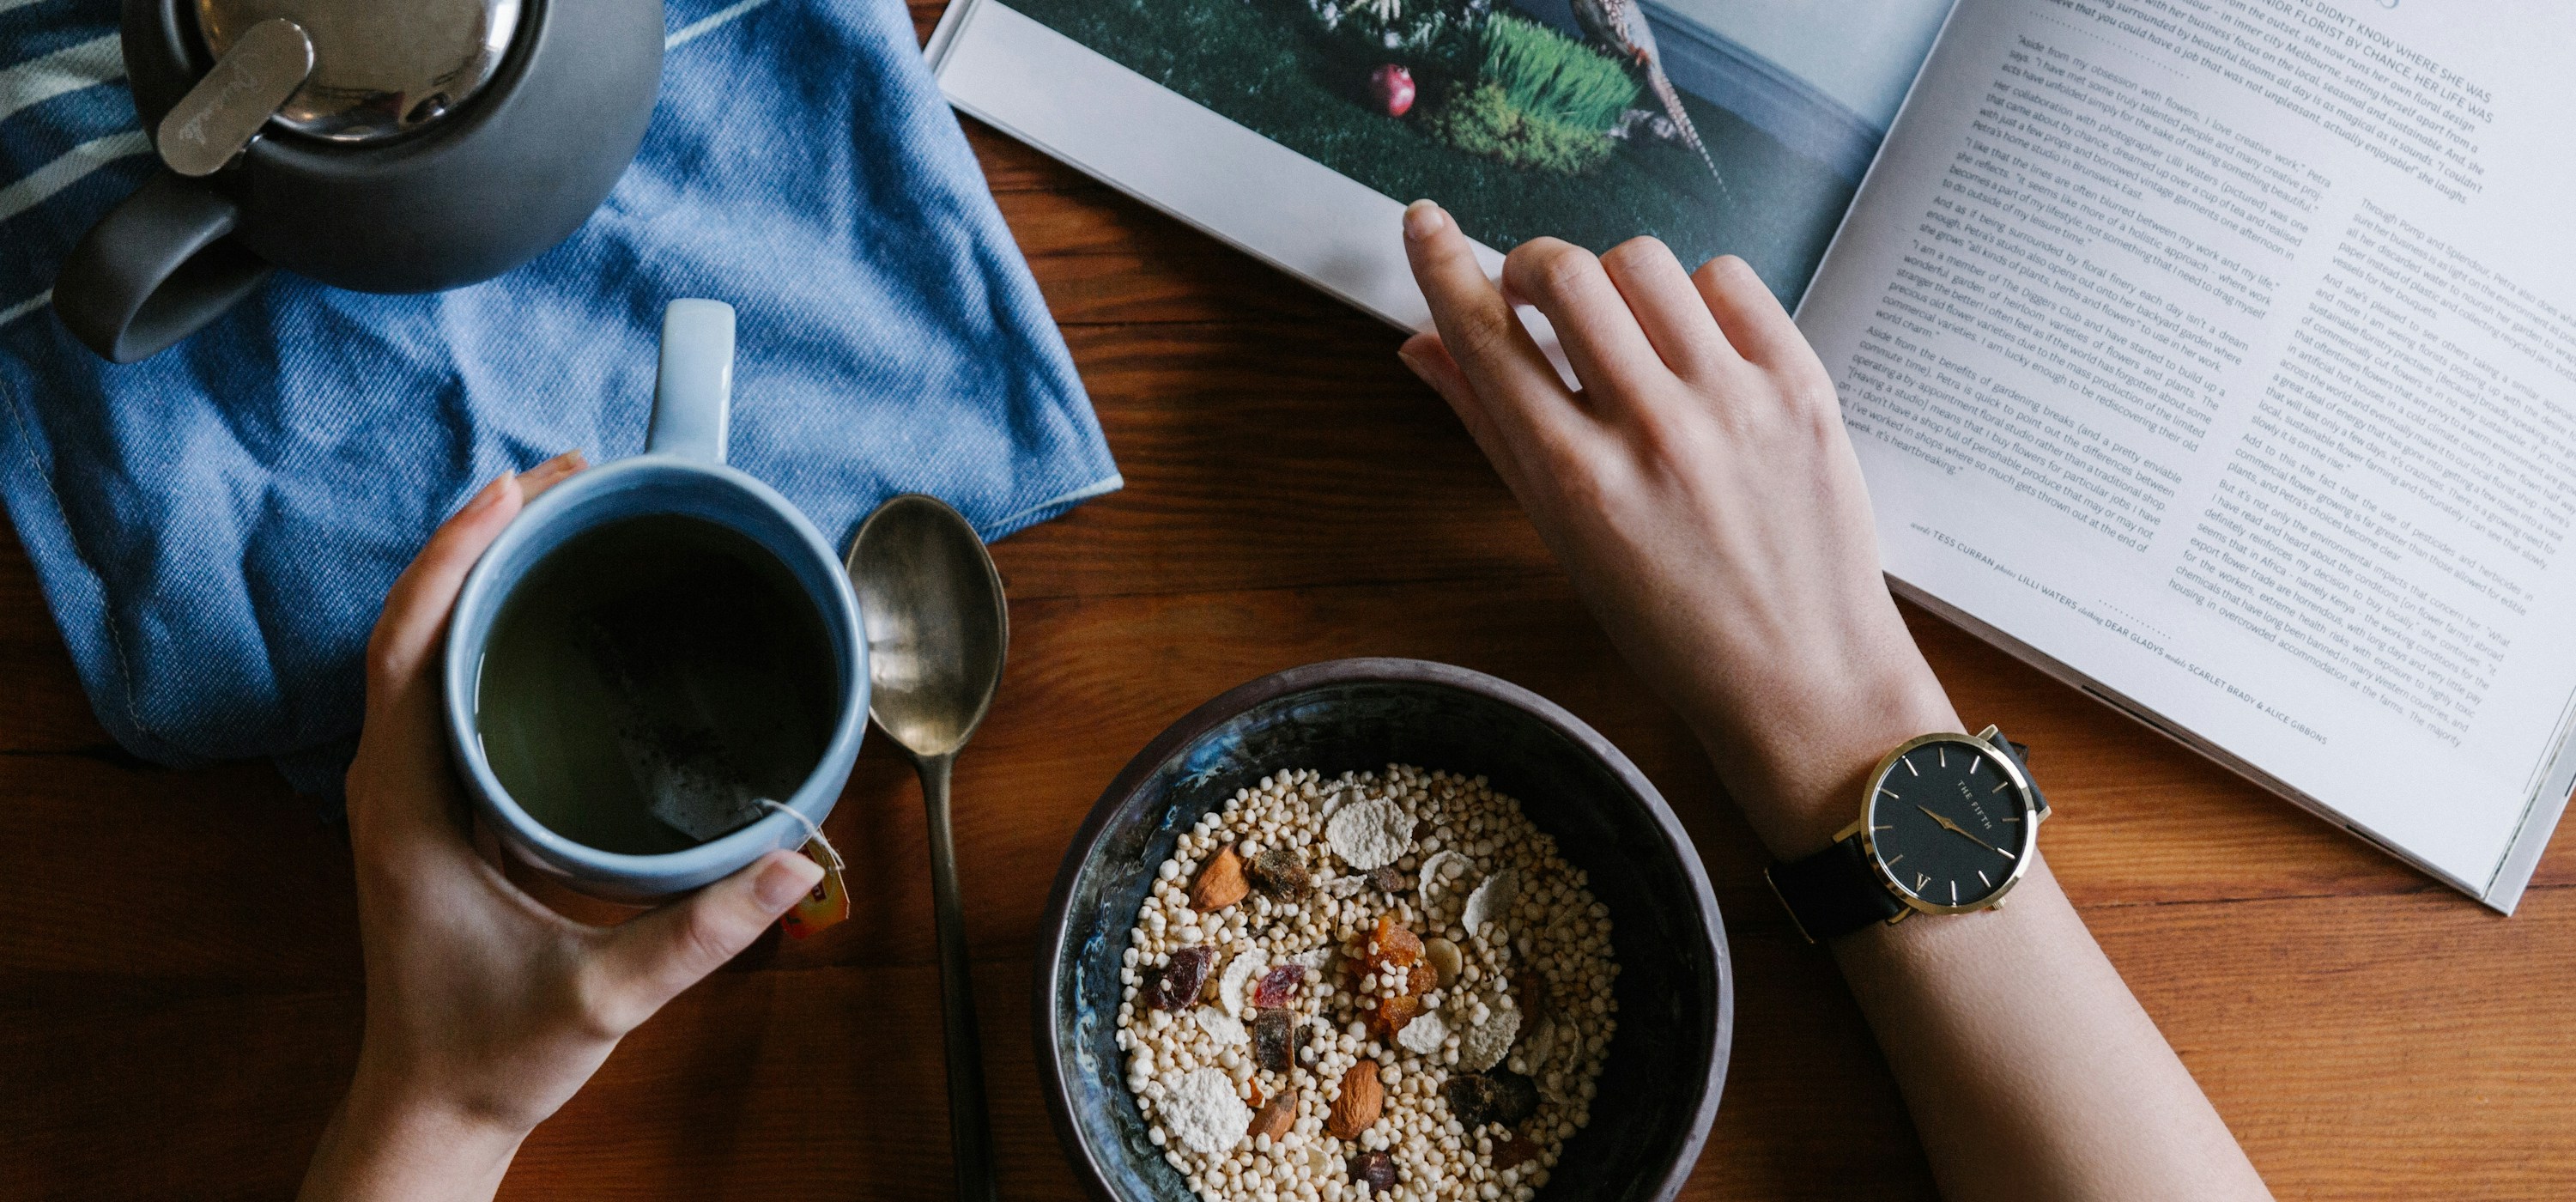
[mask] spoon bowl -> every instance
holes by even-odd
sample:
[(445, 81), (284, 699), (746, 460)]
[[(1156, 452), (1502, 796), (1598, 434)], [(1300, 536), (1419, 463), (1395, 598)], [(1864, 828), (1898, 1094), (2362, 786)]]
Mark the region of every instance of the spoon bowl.
[(1008, 617), (1001, 580), (980, 538), (962, 515), (934, 497), (908, 493), (887, 501), (864, 522), (849, 557), (849, 571), (866, 623), (871, 656), (871, 715), (881, 728), (916, 757), (952, 755), (962, 748), (988, 711), (1003, 668), (1008, 637)]

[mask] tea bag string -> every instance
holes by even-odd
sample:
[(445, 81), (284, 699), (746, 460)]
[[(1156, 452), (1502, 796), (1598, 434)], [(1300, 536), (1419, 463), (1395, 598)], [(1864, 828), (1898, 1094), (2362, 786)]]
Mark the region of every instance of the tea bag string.
[(812, 819), (791, 807), (767, 798), (755, 798), (759, 805), (789, 816), (806, 829), (812, 841), (820, 845), (826, 855), (830, 857), (829, 868), (836, 872), (845, 871), (845, 865), (837, 850)]

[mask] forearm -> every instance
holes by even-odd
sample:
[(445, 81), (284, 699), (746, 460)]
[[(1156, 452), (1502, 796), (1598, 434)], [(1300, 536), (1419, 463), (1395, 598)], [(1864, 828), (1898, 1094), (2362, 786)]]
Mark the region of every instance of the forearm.
[[(1835, 941), (1832, 949), (1899, 1082), (1944, 1195), (1959, 1199), (2267, 1198), (2269, 1194), (2220, 1119), (2093, 939), (2039, 855), (2001, 908), (1953, 916), (1912, 915), (1894, 926), (1874, 926)], [(1839, 722), (1809, 718), (1733, 741), (1776, 749), (1730, 779), (1774, 857), (1788, 859), (1821, 849), (1858, 816), (1864, 782), (1881, 755), (1912, 735), (1964, 729), (1928, 668), (1904, 666), (1902, 655), (1868, 698), (1834, 698), (1846, 713)]]
[(1914, 916), (1892, 927), (1873, 927), (1836, 941), (1833, 951), (1899, 1082), (1944, 1196), (1959, 1199), (2261, 1199), (2269, 1194), (2220, 1118), (2102, 952), (2058, 886), (2042, 855), (1999, 910), (1949, 917)]
[(388, 1097), (362, 1085), (354, 1087), (335, 1112), (323, 1135), (299, 1195), (300, 1202), (356, 1202), (379, 1199), (434, 1202), (486, 1202), (493, 1197), (524, 1136), (481, 1121)]

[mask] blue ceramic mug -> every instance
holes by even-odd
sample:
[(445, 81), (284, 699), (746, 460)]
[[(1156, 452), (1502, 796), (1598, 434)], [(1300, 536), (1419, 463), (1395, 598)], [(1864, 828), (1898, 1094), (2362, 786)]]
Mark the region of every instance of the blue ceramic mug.
[(558, 833), (511, 798), (486, 754), (478, 717), (483, 675), (497, 622), (514, 593), (546, 557), (579, 535), (625, 519), (658, 515), (698, 518), (748, 538), (787, 571), (829, 635), (839, 699), (820, 760), (784, 804), (818, 825), (834, 806), (852, 768), (868, 713), (867, 647), (858, 604), (838, 558), (809, 520), (774, 489), (724, 463), (734, 344), (734, 310), (721, 302), (683, 299), (668, 306), (663, 329), (659, 373), (646, 450), (640, 455), (575, 474), (530, 503), (491, 544), (466, 578), (451, 621), (444, 661), (446, 718), (454, 759), (481, 812), (515, 856), (578, 891), (618, 900), (646, 901), (703, 886), (744, 867), (772, 849), (797, 848), (808, 838), (804, 823), (774, 809), (755, 821), (680, 851), (633, 855), (591, 847)]

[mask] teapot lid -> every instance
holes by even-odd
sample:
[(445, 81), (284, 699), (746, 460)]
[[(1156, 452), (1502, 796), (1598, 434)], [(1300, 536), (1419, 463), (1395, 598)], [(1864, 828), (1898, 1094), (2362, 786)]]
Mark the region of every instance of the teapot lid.
[(433, 122), (463, 104), (497, 72), (519, 29), (523, 0), (194, 0), (199, 29), (211, 52), (220, 60), (240, 37), (264, 20), (283, 17), (302, 27), (312, 45), (312, 72), (271, 118), (295, 132), (338, 142), (366, 142), (413, 130)]

